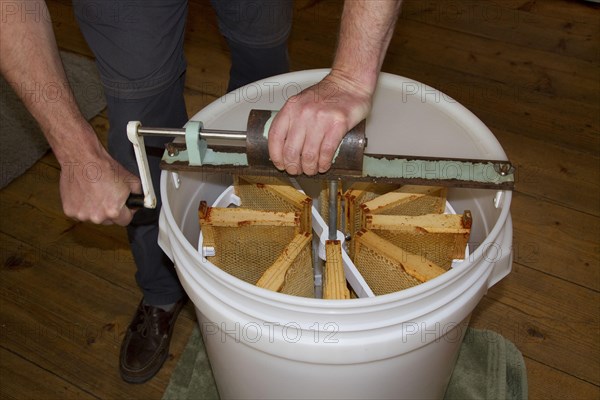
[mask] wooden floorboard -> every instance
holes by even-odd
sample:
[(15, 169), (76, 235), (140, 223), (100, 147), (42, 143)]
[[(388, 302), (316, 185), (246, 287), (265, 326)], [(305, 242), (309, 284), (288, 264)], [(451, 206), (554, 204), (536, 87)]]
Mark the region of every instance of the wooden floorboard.
[(451, 31), (465, 32), (475, 37), (481, 37), (550, 53), (562, 54), (582, 60), (597, 61), (597, 44), (596, 39), (600, 29), (592, 14), (597, 12), (597, 6), (580, 1), (549, 0), (547, 8), (554, 7), (553, 12), (536, 12), (539, 4), (547, 2), (520, 0), (486, 1), (471, 0), (456, 2), (426, 1), (408, 1), (404, 4), (403, 19), (416, 20), (445, 28)]
[[(468, 0), (407, 0), (382, 70), (432, 85), (467, 107), (493, 131), (517, 169), (517, 181), (511, 209), (514, 226), (513, 272), (491, 289), (472, 314), (471, 326), (494, 330), (514, 342), (525, 357), (531, 399), (600, 399), (600, 6), (580, 0), (512, 0), (490, 1)], [(78, 223), (63, 216), (58, 189), (60, 167), (51, 152), (26, 173), (0, 192), (0, 399), (109, 398), (160, 398), (196, 321), (190, 304), (179, 319), (168, 362), (156, 378), (144, 385), (126, 385), (117, 374), (120, 341), (140, 297), (133, 275), (135, 270), (123, 228)], [(215, 15), (207, 0), (191, 0), (185, 45), (188, 62), (185, 95), (190, 116), (225, 93), (230, 63), (226, 41), (219, 35)], [(335, 45), (342, 1), (326, 0), (298, 0), (295, 4), (294, 24), (289, 46), (292, 70), (329, 67)], [(49, 0), (57, 40), (61, 49), (93, 57), (73, 17), (71, 0)], [(105, 143), (108, 121), (105, 111), (91, 122)]]
[(597, 399), (600, 394), (598, 387), (562, 371), (557, 370), (527, 357), (525, 357), (525, 361), (528, 374), (528, 378), (530, 398), (544, 399), (549, 400), (564, 400)]
[(37, 399), (48, 398), (50, 394), (54, 394), (57, 398), (66, 399), (99, 399), (99, 397), (85, 391), (74, 385), (55, 373), (37, 365), (15, 353), (14, 353), (0, 346), (0, 375), (2, 378), (0, 381), (0, 392), (3, 399)]
[(600, 196), (600, 156), (573, 150), (554, 144), (526, 137), (516, 132), (505, 131), (497, 127), (492, 127), (493, 132), (500, 141), (516, 169), (516, 185), (518, 192), (546, 201), (555, 203), (568, 208), (596, 216), (600, 216), (597, 201)]
[(595, 385), (600, 385), (600, 366), (595, 362), (589, 361), (600, 359), (600, 354), (597, 346), (600, 309), (600, 298), (597, 292), (548, 276), (543, 273), (514, 263), (512, 274), (492, 288), (474, 313), (472, 324), (476, 327), (488, 329), (498, 332), (513, 342), (528, 357), (556, 369)]
[(515, 262), (539, 271), (596, 291), (599, 290), (600, 273), (598, 266), (600, 262), (600, 254), (598, 240), (600, 223), (599, 218), (526, 195), (515, 193), (511, 207), (514, 227), (514, 252)]

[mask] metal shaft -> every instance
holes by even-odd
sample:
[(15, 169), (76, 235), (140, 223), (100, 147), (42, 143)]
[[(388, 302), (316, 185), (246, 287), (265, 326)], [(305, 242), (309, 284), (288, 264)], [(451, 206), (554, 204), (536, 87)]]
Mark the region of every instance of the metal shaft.
[[(201, 138), (202, 139), (206, 140), (208, 145), (215, 145), (237, 147), (246, 147), (247, 131), (208, 129), (202, 128), (199, 133)], [(143, 127), (138, 127), (138, 135), (147, 136), (178, 137), (185, 137), (186, 132), (184, 128), (165, 128)]]
[(338, 223), (337, 218), (337, 209), (338, 211), (337, 203), (338, 185), (338, 181), (334, 179), (329, 181), (329, 196), (328, 207), (329, 205), (328, 225), (329, 229), (328, 234), (328, 240), (337, 240), (337, 227)]

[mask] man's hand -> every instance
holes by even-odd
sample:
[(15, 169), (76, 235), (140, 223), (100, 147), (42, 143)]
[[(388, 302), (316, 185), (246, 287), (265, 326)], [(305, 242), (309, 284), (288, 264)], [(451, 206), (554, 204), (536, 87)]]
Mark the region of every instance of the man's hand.
[(331, 166), (336, 151), (345, 134), (366, 117), (371, 107), (372, 95), (370, 88), (362, 87), (360, 83), (338, 71), (334, 70), (323, 80), (289, 99), (273, 121), (269, 133), (269, 151), (272, 162), (279, 170), (285, 170), (290, 174), (295, 175), (303, 173), (309, 175), (326, 172)]
[(269, 133), (269, 151), (272, 162), (278, 168), (294, 175), (302, 173), (309, 175), (326, 172), (331, 166), (336, 151), (344, 135), (366, 117), (370, 110), (379, 72), (402, 4), (400, 0), (346, 0), (341, 19), (340, 36), (331, 73), (320, 82), (289, 99), (272, 123)]
[(130, 222), (135, 211), (128, 208), (125, 203), (130, 193), (141, 193), (141, 185), (139, 179), (124, 168), (107, 153), (104, 149), (100, 148), (96, 154), (91, 154), (86, 157), (80, 157), (76, 160), (61, 162), (60, 190), (64, 214), (79, 221), (88, 221), (98, 224), (116, 224), (125, 226)]

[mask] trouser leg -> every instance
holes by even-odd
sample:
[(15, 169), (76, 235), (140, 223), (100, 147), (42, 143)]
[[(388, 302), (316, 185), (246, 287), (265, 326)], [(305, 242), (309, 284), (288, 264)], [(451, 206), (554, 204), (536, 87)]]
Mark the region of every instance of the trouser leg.
[[(160, 186), (160, 172), (159, 163), (166, 143), (172, 139), (164, 137), (146, 137), (145, 140), (151, 176), (157, 197), (157, 209), (141, 209), (136, 212), (131, 223), (127, 227), (127, 231), (132, 253), (137, 267), (136, 280), (143, 293), (146, 304), (154, 305), (169, 304), (178, 301), (184, 294), (171, 262), (158, 245), (158, 219), (161, 205)], [(125, 100), (107, 96), (110, 126), (109, 139), (109, 152), (123, 165), (130, 170), (137, 172), (135, 157), (132, 150), (132, 146), (125, 133), (125, 128), (129, 120), (138, 120), (147, 126), (181, 127), (188, 121), (183, 96), (184, 74), (177, 81), (162, 92), (150, 98)]]
[(231, 62), (230, 77), (227, 91), (229, 92), (247, 84), (268, 77), (285, 73), (289, 71), (289, 66), (287, 46), (285, 42), (271, 48), (255, 48), (229, 40), (228, 42), (231, 53)]
[(227, 40), (231, 53), (232, 62), (228, 92), (246, 84), (271, 76), (288, 72), (289, 66), (287, 47), (287, 41), (291, 28), (293, 4), (291, 0), (262, 0), (256, 1), (234, 0), (227, 1), (211, 0), (216, 11), (220, 30)]
[[(115, 0), (74, 0), (74, 8), (81, 30), (94, 54), (107, 99), (109, 122), (109, 151), (114, 158), (133, 173), (138, 173), (132, 146), (126, 136), (126, 125), (129, 120), (139, 120), (145, 125), (181, 127), (187, 120), (183, 96), (184, 74), (186, 65), (183, 53), (183, 38), (187, 13), (187, 0), (142, 0), (124, 2)], [(183, 296), (183, 291), (170, 261), (158, 246), (158, 217), (161, 203), (159, 189), (160, 173), (158, 165), (161, 157), (153, 155), (168, 139), (147, 137), (146, 142), (153, 182), (157, 191), (158, 207), (154, 210), (138, 210), (127, 229), (132, 251), (137, 268), (136, 279), (143, 293), (147, 304), (157, 305), (175, 302)]]

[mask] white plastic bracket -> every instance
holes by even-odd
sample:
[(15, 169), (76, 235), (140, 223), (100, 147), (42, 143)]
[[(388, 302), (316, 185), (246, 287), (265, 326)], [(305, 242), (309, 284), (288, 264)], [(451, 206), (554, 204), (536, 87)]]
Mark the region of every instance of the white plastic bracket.
[(179, 189), (181, 182), (178, 172), (172, 171), (170, 173), (175, 189)]
[(147, 156), (145, 149), (143, 136), (138, 135), (138, 129), (142, 124), (138, 121), (130, 121), (127, 126), (127, 135), (129, 140), (133, 145), (141, 181), (144, 198), (144, 208), (156, 208), (157, 201), (152, 181)]
[(501, 208), (502, 203), (504, 198), (504, 192), (502, 191), (497, 191), (494, 198), (494, 204), (495, 208)]

